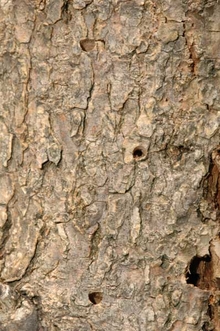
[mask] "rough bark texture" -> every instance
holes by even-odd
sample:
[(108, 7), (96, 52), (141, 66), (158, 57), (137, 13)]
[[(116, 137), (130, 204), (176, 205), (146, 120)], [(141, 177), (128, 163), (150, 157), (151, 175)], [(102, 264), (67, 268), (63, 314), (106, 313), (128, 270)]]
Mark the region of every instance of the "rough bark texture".
[(197, 331), (220, 330), (220, 241), (219, 237), (220, 203), (220, 149), (219, 144), (220, 100), (220, 4), (217, 0), (0, 0), (0, 98), (1, 102), (0, 121), (0, 325), (0, 331), (163, 331)]

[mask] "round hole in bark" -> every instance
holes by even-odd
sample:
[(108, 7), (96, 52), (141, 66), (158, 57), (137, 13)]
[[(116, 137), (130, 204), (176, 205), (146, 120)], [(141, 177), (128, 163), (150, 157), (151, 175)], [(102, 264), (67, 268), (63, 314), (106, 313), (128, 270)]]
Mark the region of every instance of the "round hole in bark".
[(98, 304), (102, 301), (103, 297), (103, 294), (100, 292), (92, 292), (88, 295), (90, 302), (92, 302), (94, 304)]
[(92, 50), (93, 48), (94, 50), (95, 44), (95, 40), (91, 39), (84, 39), (80, 41), (80, 45), (83, 51), (88, 52)]
[(133, 151), (133, 158), (136, 160), (143, 159), (143, 158), (145, 155), (146, 154), (144, 148), (140, 147), (142, 146), (137, 146)]

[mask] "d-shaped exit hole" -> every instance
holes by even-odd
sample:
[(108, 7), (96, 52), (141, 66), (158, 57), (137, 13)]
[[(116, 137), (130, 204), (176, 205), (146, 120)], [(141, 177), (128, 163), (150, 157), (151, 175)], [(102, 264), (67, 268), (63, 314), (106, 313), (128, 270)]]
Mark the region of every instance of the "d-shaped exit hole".
[(91, 294), (90, 292), (88, 296), (90, 301), (90, 302), (94, 304), (98, 304), (102, 301), (103, 297), (103, 293), (101, 292), (91, 292)]
[(80, 41), (80, 45), (82, 50), (86, 52), (88, 52), (92, 51), (95, 47), (95, 40), (91, 39), (84, 39)]

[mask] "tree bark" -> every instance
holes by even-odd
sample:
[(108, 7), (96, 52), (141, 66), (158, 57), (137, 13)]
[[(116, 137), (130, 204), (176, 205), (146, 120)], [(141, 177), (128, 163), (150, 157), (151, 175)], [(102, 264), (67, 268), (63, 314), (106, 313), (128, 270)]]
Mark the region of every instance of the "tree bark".
[(0, 0), (0, 96), (1, 100), (0, 125), (0, 331), (110, 331), (114, 330), (145, 331), (200, 331), (220, 330), (220, 237), (219, 233), (220, 185), (220, 143), (219, 139), (220, 105), (220, 1), (211, 0)]

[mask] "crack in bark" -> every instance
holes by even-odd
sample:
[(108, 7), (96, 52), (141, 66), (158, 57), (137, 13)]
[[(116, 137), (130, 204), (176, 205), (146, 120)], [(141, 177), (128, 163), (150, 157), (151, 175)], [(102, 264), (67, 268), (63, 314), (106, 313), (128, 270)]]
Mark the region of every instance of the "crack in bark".
[(98, 248), (101, 241), (102, 240), (101, 235), (101, 229), (99, 223), (97, 229), (92, 235), (91, 238), (91, 245), (89, 257), (90, 258), (93, 260), (92, 262), (97, 258), (98, 254), (99, 248)]
[(61, 8), (61, 16), (62, 20), (65, 20), (63, 21), (67, 24), (72, 18), (72, 15), (69, 8), (70, 2), (69, 0), (63, 0), (63, 4)]

